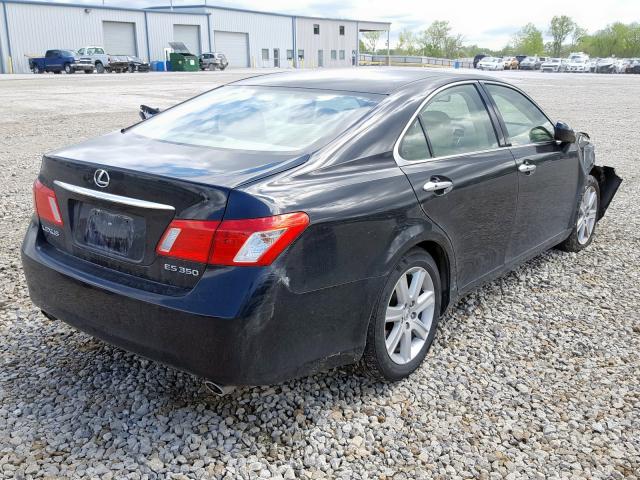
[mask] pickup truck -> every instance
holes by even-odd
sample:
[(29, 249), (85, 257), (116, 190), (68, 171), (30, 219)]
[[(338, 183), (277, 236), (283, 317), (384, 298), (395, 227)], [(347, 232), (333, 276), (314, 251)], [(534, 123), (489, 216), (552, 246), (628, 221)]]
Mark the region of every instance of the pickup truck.
[(106, 72), (123, 72), (128, 70), (129, 66), (129, 60), (127, 56), (107, 55), (102, 47), (94, 46), (86, 46), (78, 50), (79, 59), (76, 64), (76, 70), (82, 69), (87, 73), (93, 73), (94, 69), (99, 74)]
[(38, 74), (48, 72), (52, 72), (58, 74), (64, 71), (67, 73), (75, 73), (75, 65), (78, 59), (77, 53), (71, 50), (53, 49), (51, 50), (47, 50), (44, 57), (29, 58), (29, 67), (32, 72)]

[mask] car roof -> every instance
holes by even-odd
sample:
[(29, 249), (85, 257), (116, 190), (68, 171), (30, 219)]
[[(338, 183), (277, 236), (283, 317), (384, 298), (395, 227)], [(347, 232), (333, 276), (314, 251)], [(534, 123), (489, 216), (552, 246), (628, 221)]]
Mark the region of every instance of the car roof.
[(232, 85), (282, 87), (345, 91), (378, 94), (390, 94), (411, 84), (422, 81), (426, 87), (445, 84), (451, 81), (489, 79), (485, 76), (447, 72), (433, 69), (405, 67), (401, 68), (383, 67), (360, 67), (353, 68), (299, 71), (266, 74), (247, 78), (233, 83)]

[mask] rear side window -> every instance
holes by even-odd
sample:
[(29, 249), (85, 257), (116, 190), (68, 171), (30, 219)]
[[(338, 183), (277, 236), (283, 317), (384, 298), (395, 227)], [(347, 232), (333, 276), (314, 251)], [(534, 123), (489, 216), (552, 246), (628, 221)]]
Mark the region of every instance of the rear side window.
[(269, 87), (235, 86), (226, 86), (211, 91), (170, 109), (139, 124), (130, 130), (134, 133), (158, 140), (184, 144), (238, 150), (247, 150), (277, 152), (291, 152), (303, 150), (307, 147), (329, 140), (345, 130), (373, 108), (382, 96), (356, 93)]
[(541, 110), (525, 96), (511, 88), (493, 84), (485, 84), (486, 88), (491, 95), (504, 121), (511, 144), (515, 146), (550, 141), (554, 139), (554, 127)]
[(430, 143), (434, 157), (462, 154), (490, 149), (499, 147), (494, 128), (483, 101), (474, 85), (466, 84), (449, 88), (437, 94), (420, 113), (419, 116)]
[(426, 159), (430, 157), (428, 145), (422, 128), (419, 119), (416, 118), (403, 137), (399, 147), (399, 155), (405, 160), (413, 161)]

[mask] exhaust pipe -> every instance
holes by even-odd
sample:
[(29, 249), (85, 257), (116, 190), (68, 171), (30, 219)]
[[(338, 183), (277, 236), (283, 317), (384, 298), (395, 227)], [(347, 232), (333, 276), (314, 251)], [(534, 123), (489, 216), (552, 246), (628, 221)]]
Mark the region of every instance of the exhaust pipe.
[(231, 393), (237, 388), (233, 386), (223, 386), (215, 383), (211, 381), (205, 381), (204, 384), (208, 391), (217, 396), (221, 397)]

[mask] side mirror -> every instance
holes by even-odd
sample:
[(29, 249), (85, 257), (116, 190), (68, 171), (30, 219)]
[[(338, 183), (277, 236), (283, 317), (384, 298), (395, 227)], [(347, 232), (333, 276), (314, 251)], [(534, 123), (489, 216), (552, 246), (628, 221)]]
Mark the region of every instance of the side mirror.
[(574, 130), (569, 127), (566, 123), (561, 122), (557, 122), (555, 126), (555, 132), (554, 139), (560, 142), (565, 143), (574, 143), (576, 140), (576, 136)]
[(159, 109), (150, 107), (145, 105), (140, 105), (140, 109), (139, 114), (142, 120), (145, 120), (159, 113), (160, 111)]

